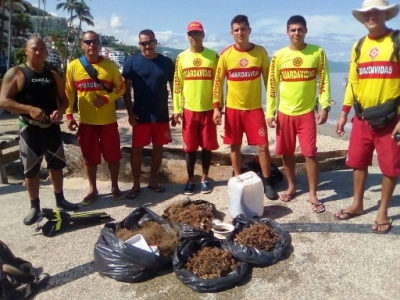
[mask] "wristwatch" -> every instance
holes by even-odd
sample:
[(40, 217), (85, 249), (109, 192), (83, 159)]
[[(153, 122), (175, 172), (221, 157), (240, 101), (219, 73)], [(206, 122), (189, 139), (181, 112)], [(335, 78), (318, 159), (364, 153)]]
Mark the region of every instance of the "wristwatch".
[(331, 107), (329, 106), (327, 106), (322, 109), (329, 113), (331, 109)]

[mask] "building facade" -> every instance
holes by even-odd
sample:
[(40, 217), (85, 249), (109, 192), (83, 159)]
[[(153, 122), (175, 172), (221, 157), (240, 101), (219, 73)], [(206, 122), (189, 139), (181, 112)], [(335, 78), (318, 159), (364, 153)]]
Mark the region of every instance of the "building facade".
[(45, 36), (49, 33), (54, 32), (59, 32), (66, 33), (68, 28), (67, 18), (63, 17), (53, 16), (31, 16), (31, 19), (36, 32), (40, 33), (44, 36)]

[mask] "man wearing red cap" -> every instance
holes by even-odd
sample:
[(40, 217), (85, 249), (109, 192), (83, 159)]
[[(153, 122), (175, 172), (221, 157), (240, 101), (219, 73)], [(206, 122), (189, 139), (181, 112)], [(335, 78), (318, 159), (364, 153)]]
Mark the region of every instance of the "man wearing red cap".
[(245, 133), (249, 145), (256, 145), (258, 148), (260, 165), (262, 172), (265, 194), (268, 199), (277, 199), (278, 195), (274, 189), (271, 177), (271, 159), (268, 144), (268, 134), (264, 112), (262, 106), (261, 97), (262, 77), (266, 88), (269, 66), (268, 55), (266, 51), (262, 46), (253, 44), (249, 40), (251, 30), (247, 16), (243, 15), (236, 15), (231, 22), (231, 33), (236, 43), (222, 51), (219, 60), (214, 83), (213, 101), (214, 103), (214, 122), (219, 125), (221, 124), (221, 110), (224, 106), (223, 99), (223, 87), (226, 76), (227, 82), (227, 89), (225, 119), (225, 132), (224, 143), (231, 146), (231, 159), (235, 176), (239, 175), (241, 171), (241, 147), (243, 135)]
[(195, 185), (194, 180), (194, 168), (196, 160), (196, 152), (199, 146), (203, 149), (201, 155), (203, 173), (201, 179), (201, 193), (206, 194), (211, 192), (212, 188), (207, 178), (211, 162), (211, 151), (217, 149), (218, 145), (216, 131), (216, 126), (213, 120), (213, 80), (218, 60), (218, 53), (203, 46), (203, 40), (205, 36), (203, 27), (200, 22), (194, 21), (187, 26), (187, 32), (190, 48), (179, 54), (176, 60), (174, 82), (174, 113), (173, 117), (175, 122), (179, 124), (182, 118), (182, 131), (188, 176), (188, 180), (184, 190), (185, 195), (190, 195), (194, 194)]
[(387, 0), (365, 0), (361, 9), (356, 9), (352, 11), (354, 17), (368, 29), (368, 35), (353, 46), (347, 87), (341, 115), (337, 123), (336, 130), (337, 134), (343, 135), (347, 117), (353, 104), (355, 111), (355, 116), (352, 121), (352, 127), (346, 164), (353, 169), (354, 200), (351, 206), (336, 213), (334, 217), (340, 220), (346, 220), (363, 214), (363, 202), (365, 186), (368, 173), (368, 166), (372, 164), (373, 153), (376, 148), (378, 163), (382, 173), (381, 201), (377, 216), (372, 227), (372, 232), (383, 234), (390, 230), (392, 221), (388, 216), (388, 209), (400, 171), (400, 142), (394, 139), (395, 135), (400, 133), (400, 87), (400, 66), (398, 50), (395, 46), (395, 32), (386, 26), (385, 22), (397, 16), (399, 12), (399, 4), (390, 5)]

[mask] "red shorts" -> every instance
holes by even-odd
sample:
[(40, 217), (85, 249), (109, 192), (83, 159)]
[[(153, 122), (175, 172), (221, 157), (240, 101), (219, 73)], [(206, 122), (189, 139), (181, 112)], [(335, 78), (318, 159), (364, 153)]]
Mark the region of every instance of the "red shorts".
[(79, 124), (78, 135), (78, 139), (82, 153), (85, 165), (93, 166), (101, 164), (101, 153), (106, 162), (110, 163), (119, 161), (122, 157), (120, 149), (120, 139), (117, 122), (109, 124), (103, 125)]
[(233, 145), (242, 144), (243, 133), (245, 133), (248, 141), (248, 145), (268, 145), (268, 132), (267, 130), (264, 112), (262, 108), (258, 109), (250, 110), (239, 110), (230, 108), (226, 108), (225, 113), (225, 129), (224, 144)]
[(276, 129), (276, 146), (275, 155), (292, 155), (295, 153), (296, 143), (296, 136), (298, 136), (302, 154), (307, 157), (312, 157), (316, 155), (316, 123), (314, 111), (298, 116), (289, 116), (278, 111), (278, 117)]
[[(352, 126), (347, 157), (346, 161), (346, 165), (354, 169), (362, 169), (371, 165), (372, 165), (372, 161), (374, 149), (376, 149), (378, 162), (381, 171), (385, 176), (392, 177), (400, 176), (400, 148), (397, 144), (394, 139), (391, 138), (391, 134), (397, 122), (394, 122), (385, 128), (376, 131), (372, 131), (367, 121), (360, 121), (357, 117), (353, 117)], [(399, 121), (400, 117), (396, 120)]]
[(132, 147), (139, 148), (145, 147), (150, 144), (150, 142), (154, 145), (164, 145), (172, 142), (170, 127), (168, 122), (163, 123), (159, 122), (160, 123), (139, 123), (133, 127), (132, 132)]
[(219, 147), (217, 139), (216, 126), (213, 120), (213, 115), (214, 111), (196, 112), (184, 109), (183, 114), (182, 131), (184, 146), (184, 152), (193, 152), (197, 150), (199, 146), (203, 149), (208, 150), (215, 150)]

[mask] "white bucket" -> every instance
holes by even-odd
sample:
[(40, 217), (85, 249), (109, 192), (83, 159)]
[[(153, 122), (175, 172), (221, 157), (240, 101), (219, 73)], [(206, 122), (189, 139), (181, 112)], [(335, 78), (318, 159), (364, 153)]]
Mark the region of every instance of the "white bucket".
[(264, 210), (264, 188), (263, 183), (260, 177), (253, 171), (250, 171), (245, 173), (238, 176), (232, 177), (228, 182), (228, 201), (229, 211), (231, 218), (235, 218), (238, 214), (242, 214), (248, 217), (262, 217)]
[(223, 223), (219, 222), (220, 223), (213, 224), (212, 229), (213, 233), (214, 231), (214, 236), (220, 239), (225, 239), (227, 235), (228, 235), (234, 230), (234, 226), (231, 224), (227, 223)]

